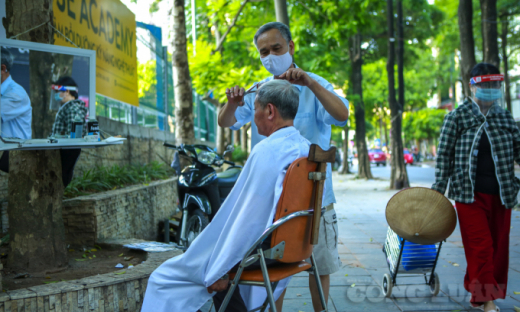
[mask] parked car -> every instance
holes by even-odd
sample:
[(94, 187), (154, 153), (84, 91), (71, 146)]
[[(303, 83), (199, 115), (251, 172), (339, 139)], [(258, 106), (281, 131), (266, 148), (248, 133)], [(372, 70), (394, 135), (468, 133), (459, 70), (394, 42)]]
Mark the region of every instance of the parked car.
[(404, 160), (405, 164), (410, 164), (411, 166), (414, 162), (413, 154), (406, 150), (402, 151), (404, 152)]
[(385, 166), (387, 161), (386, 154), (380, 149), (370, 149), (368, 153), (371, 165), (372, 164), (376, 164), (376, 166), (382, 165)]

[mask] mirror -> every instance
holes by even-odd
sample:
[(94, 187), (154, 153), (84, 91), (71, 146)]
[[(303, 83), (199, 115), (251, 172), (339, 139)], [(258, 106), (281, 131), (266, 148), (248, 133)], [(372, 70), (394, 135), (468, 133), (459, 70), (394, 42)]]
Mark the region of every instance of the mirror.
[[(80, 133), (83, 137), (86, 133), (86, 123), (90, 115), (95, 118), (95, 65), (95, 51), (24, 42), (11, 43), (12, 40), (1, 40), (2, 76), (0, 108), (2, 118), (1, 122), (2, 138), (34, 139), (45, 139), (52, 136), (56, 138), (77, 138)], [(78, 131), (77, 135), (74, 130)]]
[(234, 146), (230, 144), (231, 145), (227, 145), (226, 149), (223, 154), (223, 158), (226, 154), (231, 153), (234, 151)]

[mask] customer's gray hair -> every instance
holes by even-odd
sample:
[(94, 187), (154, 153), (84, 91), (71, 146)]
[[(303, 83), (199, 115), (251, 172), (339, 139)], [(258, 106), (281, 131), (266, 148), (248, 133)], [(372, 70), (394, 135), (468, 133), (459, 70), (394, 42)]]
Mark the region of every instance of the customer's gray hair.
[(12, 66), (14, 61), (14, 58), (10, 51), (6, 48), (5, 47), (1, 47), (1, 64), (6, 66), (7, 71), (10, 72)]
[(284, 120), (294, 120), (298, 110), (299, 100), (299, 89), (286, 80), (280, 80), (276, 79), (263, 84), (257, 92), (256, 100), (263, 109), (269, 103), (273, 104), (277, 109)]
[(254, 44), (257, 45), (257, 41), (259, 36), (266, 32), (270, 30), (275, 29), (279, 30), (279, 31), (288, 44), (292, 41), (292, 38), (290, 30), (288, 26), (280, 22), (270, 22), (266, 24), (265, 24), (259, 28), (254, 36)]

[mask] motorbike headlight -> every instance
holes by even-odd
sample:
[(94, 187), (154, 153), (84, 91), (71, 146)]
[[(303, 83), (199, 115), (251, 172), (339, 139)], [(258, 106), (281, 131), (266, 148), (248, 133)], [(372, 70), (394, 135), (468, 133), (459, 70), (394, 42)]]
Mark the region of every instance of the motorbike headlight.
[(198, 153), (197, 156), (198, 161), (206, 165), (211, 165), (214, 161), (216, 157), (216, 154), (208, 151), (202, 151)]

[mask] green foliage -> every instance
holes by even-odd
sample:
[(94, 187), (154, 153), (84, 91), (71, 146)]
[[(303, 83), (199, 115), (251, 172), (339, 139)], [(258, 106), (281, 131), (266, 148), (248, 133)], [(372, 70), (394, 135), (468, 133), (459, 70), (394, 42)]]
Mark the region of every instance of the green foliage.
[(224, 62), (222, 55), (218, 52), (211, 54), (215, 46), (202, 40), (197, 40), (196, 51), (196, 56), (193, 56), (193, 45), (189, 43), (188, 51), (190, 70), (193, 86), (199, 94), (206, 94), (209, 92), (213, 92), (215, 98), (222, 103), (227, 101), (225, 93), (226, 88), (238, 85), (246, 87), (257, 81), (260, 81), (269, 75), (265, 68), (256, 66), (248, 65), (241, 67), (236, 66), (234, 61)]
[(156, 108), (156, 94), (157, 90), (156, 85), (157, 85), (156, 72), (156, 64), (155, 60), (151, 60), (144, 63), (138, 63), (138, 93), (140, 104), (146, 106), (153, 108)]
[(97, 167), (84, 172), (82, 176), (74, 178), (64, 191), (64, 197), (69, 198), (114, 189), (120, 187), (124, 187), (128, 185), (143, 183), (148, 183), (153, 180), (164, 179), (168, 178), (173, 174), (173, 170), (164, 164), (155, 162), (147, 164), (134, 164), (121, 167), (117, 166), (109, 167)]
[(441, 130), (444, 118), (447, 112), (445, 110), (435, 109), (423, 109), (417, 111), (405, 113), (403, 119), (403, 131), (406, 141), (417, 140), (425, 140), (438, 138)]
[(247, 151), (243, 149), (239, 146), (235, 145), (235, 148), (233, 152), (232, 153), (232, 161), (236, 162), (237, 163), (242, 163), (243, 165), (247, 159)]

